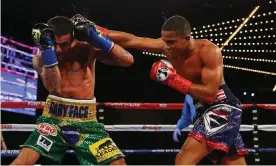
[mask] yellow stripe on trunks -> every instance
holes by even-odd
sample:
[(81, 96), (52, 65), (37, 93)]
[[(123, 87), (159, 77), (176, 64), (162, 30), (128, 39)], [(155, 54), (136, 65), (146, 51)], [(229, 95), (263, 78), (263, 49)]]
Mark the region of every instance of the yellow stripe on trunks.
[(49, 95), (47, 98), (43, 112), (43, 116), (51, 117), (57, 119), (61, 120), (80, 121), (80, 122), (87, 121), (96, 121), (96, 100), (95, 98), (90, 100), (81, 100), (71, 99), (59, 97), (53, 95)]

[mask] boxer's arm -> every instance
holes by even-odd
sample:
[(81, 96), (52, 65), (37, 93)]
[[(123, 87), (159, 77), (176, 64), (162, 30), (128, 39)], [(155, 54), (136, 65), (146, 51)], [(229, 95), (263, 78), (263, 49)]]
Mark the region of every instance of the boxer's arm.
[(114, 44), (114, 46), (110, 52), (106, 53), (107, 52), (97, 51), (97, 53), (95, 55), (96, 59), (99, 60), (105, 64), (109, 65), (118, 66), (127, 67), (131, 66), (134, 62), (133, 56), (126, 50), (120, 46), (116, 44)]
[(212, 104), (216, 99), (217, 92), (220, 84), (222, 80), (223, 72), (223, 62), (221, 52), (217, 47), (214, 49), (206, 49), (205, 53), (202, 57), (203, 62), (204, 66), (201, 74), (201, 78), (202, 84), (197, 84), (193, 83), (189, 89), (188, 93), (192, 95), (193, 97), (194, 98), (207, 103)]
[(163, 53), (164, 51), (165, 45), (163, 41), (159, 38), (160, 39), (156, 39), (148, 38), (138, 37), (134, 35), (129, 33), (111, 30), (108, 30), (107, 37), (119, 45), (125, 48), (133, 48), (144, 51), (156, 52)]
[(176, 70), (164, 60), (159, 61), (154, 63), (152, 67), (150, 72), (150, 76), (152, 80), (160, 81), (162, 83), (167, 85), (184, 94), (190, 94), (193, 98), (209, 104), (211, 104), (215, 101), (217, 92), (220, 84), (222, 80), (223, 68), (222, 56), (220, 51), (218, 47), (214, 48), (208, 47), (199, 54), (205, 54), (200, 58), (204, 66), (201, 73), (201, 84), (194, 83), (178, 74)]
[(59, 69), (57, 65), (50, 67), (44, 67), (42, 63), (41, 56), (42, 56), (40, 52), (38, 55), (34, 56), (32, 60), (33, 68), (37, 71), (41, 78), (43, 83), (46, 88), (50, 93), (51, 94), (57, 95), (60, 93), (61, 89), (61, 77)]

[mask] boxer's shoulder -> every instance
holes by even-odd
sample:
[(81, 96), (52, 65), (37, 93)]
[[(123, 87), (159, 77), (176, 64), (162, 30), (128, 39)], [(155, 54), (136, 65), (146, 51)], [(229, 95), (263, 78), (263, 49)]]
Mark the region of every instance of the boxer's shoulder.
[(202, 39), (204, 40), (201, 40), (199, 44), (199, 48), (200, 52), (204, 53), (205, 52), (214, 52), (212, 51), (219, 53), (220, 53), (220, 48), (216, 45), (210, 41), (206, 39)]
[(198, 54), (203, 61), (209, 60), (207, 59), (213, 59), (211, 60), (217, 59), (221, 59), (222, 57), (222, 55), (219, 47), (213, 43), (208, 40), (201, 40), (199, 45), (198, 46)]

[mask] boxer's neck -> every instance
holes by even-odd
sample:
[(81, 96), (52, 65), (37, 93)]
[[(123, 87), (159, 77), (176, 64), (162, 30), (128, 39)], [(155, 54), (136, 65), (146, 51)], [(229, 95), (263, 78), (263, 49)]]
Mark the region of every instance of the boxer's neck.
[(195, 40), (193, 39), (191, 39), (188, 46), (181, 55), (182, 56), (186, 58), (188, 58), (192, 56), (194, 51), (195, 51)]

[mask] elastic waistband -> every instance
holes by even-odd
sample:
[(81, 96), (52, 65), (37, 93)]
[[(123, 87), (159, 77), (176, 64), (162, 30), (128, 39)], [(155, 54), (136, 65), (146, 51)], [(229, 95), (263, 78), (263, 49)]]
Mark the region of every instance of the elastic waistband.
[(49, 117), (61, 120), (80, 121), (80, 122), (87, 121), (97, 121), (96, 114), (97, 110), (96, 109), (96, 99), (94, 98), (90, 100), (82, 100), (65, 98), (52, 95), (48, 95), (43, 112), (43, 116)]
[(92, 99), (86, 99), (88, 100), (84, 99), (86, 100), (80, 99), (75, 99), (65, 98), (53, 95), (48, 95), (48, 96), (47, 98), (62, 102), (74, 103), (89, 104), (96, 103), (96, 99), (95, 97)]
[(223, 84), (222, 86), (221, 84), (218, 90), (216, 99), (215, 103), (222, 101), (222, 102), (225, 101), (231, 102), (235, 101), (233, 102), (238, 102), (238, 100), (234, 95), (226, 84)]

